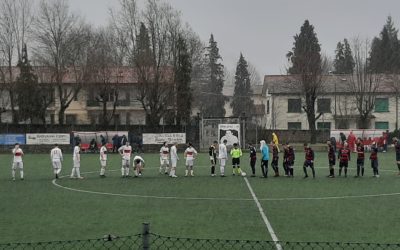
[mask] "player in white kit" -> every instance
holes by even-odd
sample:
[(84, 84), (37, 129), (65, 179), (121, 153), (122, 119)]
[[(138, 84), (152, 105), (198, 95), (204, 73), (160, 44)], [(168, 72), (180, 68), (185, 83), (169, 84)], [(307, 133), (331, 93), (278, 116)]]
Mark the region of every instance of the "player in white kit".
[(169, 176), (174, 178), (178, 177), (176, 175), (176, 171), (177, 163), (179, 159), (177, 152), (177, 147), (178, 143), (175, 142), (171, 148), (170, 152), (171, 164), (171, 169), (170, 174)]
[(129, 143), (130, 142), (126, 142), (125, 145), (121, 146), (118, 150), (118, 151), (122, 157), (122, 162), (121, 173), (123, 178), (128, 177), (129, 177), (130, 163), (131, 156), (132, 152), (132, 148)]
[(56, 179), (58, 179), (61, 171), (62, 166), (63, 156), (61, 149), (58, 146), (58, 144), (55, 144), (55, 147), (51, 150), (50, 155), (51, 160), (53, 168), (53, 172), (55, 176)]
[(73, 166), (70, 178), (74, 178), (83, 179), (83, 178), (80, 174), (80, 142), (77, 142), (76, 146), (74, 147), (73, 156)]
[(106, 142), (103, 142), (103, 143), (100, 149), (100, 163), (101, 167), (100, 172), (100, 177), (104, 178), (105, 176), (106, 178), (105, 173), (107, 162), (107, 155), (108, 151), (106, 146)]
[(218, 156), (220, 164), (220, 173), (221, 177), (225, 177), (224, 172), (225, 167), (227, 158), (228, 157), (227, 150), (226, 146), (227, 140), (224, 140), (223, 143), (219, 144), (219, 154)]
[(160, 171), (159, 169), (160, 175), (164, 169), (164, 174), (168, 174), (169, 166), (169, 149), (166, 141), (165, 143), (164, 141), (163, 145), (160, 150)]
[(184, 153), (184, 157), (186, 158), (186, 165), (185, 176), (188, 176), (189, 170), (190, 172), (190, 176), (194, 176), (193, 170), (194, 160), (197, 155), (197, 151), (193, 148), (192, 143), (189, 142), (188, 144), (188, 148), (186, 149)]
[(17, 168), (19, 169), (20, 173), (20, 179), (23, 180), (24, 180), (23, 163), (22, 158), (24, 154), (18, 143), (16, 143), (14, 148), (12, 151), (13, 156), (12, 173), (12, 178), (15, 182), (15, 173)]
[(133, 158), (133, 164), (135, 173), (135, 177), (141, 176), (142, 171), (145, 165), (145, 163), (144, 159), (140, 156), (139, 157), (138, 155)]

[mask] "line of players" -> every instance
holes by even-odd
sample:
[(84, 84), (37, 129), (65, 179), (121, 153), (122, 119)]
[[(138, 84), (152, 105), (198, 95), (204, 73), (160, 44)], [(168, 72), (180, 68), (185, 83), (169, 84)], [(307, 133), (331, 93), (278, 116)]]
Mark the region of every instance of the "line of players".
[[(174, 143), (169, 150), (167, 143), (165, 141), (160, 150), (160, 173), (168, 174), (170, 177), (177, 178), (176, 169), (179, 158), (177, 151), (177, 143)], [(225, 140), (220, 145), (216, 140), (209, 148), (209, 154), (211, 165), (211, 176), (216, 176), (215, 171), (218, 158), (220, 169), (220, 176), (225, 178), (225, 168), (228, 155), (226, 144), (228, 142)], [(289, 143), (283, 144), (283, 163), (284, 175), (290, 177), (294, 177), (295, 150)], [(121, 175), (124, 179), (129, 176), (131, 162), (132, 148), (127, 141), (126, 144), (117, 149), (122, 158)], [(339, 150), (337, 157), (339, 161), (339, 175), (340, 177), (344, 169), (344, 176), (347, 177), (347, 170), (349, 162), (351, 159), (351, 151), (346, 141)], [(23, 163), (22, 157), (25, 155), (17, 142), (13, 150), (12, 179), (15, 180), (16, 170), (18, 169), (20, 173), (20, 179), (24, 180)], [(198, 153), (190, 142), (184, 154), (186, 168), (185, 172), (185, 176), (194, 176), (193, 164)], [(311, 169), (313, 179), (315, 175), (314, 161), (315, 155), (313, 150), (309, 144), (304, 144), (305, 160), (303, 166), (304, 178), (308, 178), (307, 168)], [(55, 178), (59, 178), (62, 166), (63, 156), (61, 149), (56, 144), (50, 153)], [(240, 169), (240, 159), (242, 156), (242, 151), (235, 142), (230, 152), (232, 160), (233, 175), (247, 175)], [(357, 172), (356, 177), (364, 176), (364, 169), (365, 153), (361, 138), (358, 138), (356, 142), (357, 162), (356, 160)], [(261, 161), (261, 168), (262, 178), (268, 178), (269, 147), (264, 140), (260, 141)], [(73, 166), (70, 178), (84, 179), (80, 173), (80, 143), (74, 147), (73, 154)], [(336, 153), (335, 148), (329, 140), (327, 143), (328, 148), (329, 178), (335, 178)], [(369, 159), (371, 163), (371, 167), (373, 171), (373, 177), (379, 177), (378, 147), (373, 142)], [(279, 177), (279, 172), (278, 164), (279, 158), (279, 149), (278, 145), (271, 141), (272, 155), (271, 167), (275, 173), (274, 177)], [(100, 149), (100, 177), (104, 178), (107, 165), (107, 149), (104, 143)], [(137, 154), (133, 159), (134, 177), (141, 176), (145, 163), (144, 159)], [(250, 158), (250, 165), (252, 172), (252, 177), (255, 177), (255, 168), (257, 157), (257, 149), (251, 144), (249, 144)], [(395, 147), (396, 157), (396, 163), (400, 173), (400, 141), (394, 136), (393, 141)]]

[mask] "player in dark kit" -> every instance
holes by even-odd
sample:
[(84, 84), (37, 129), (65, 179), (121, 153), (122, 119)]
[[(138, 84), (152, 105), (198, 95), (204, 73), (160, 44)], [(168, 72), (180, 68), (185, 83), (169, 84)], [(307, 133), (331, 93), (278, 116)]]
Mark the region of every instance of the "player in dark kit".
[(252, 173), (251, 177), (255, 177), (255, 171), (256, 159), (257, 159), (256, 155), (257, 155), (256, 149), (250, 142), (249, 144), (250, 160), (250, 164), (252, 172)]
[(394, 136), (393, 141), (395, 147), (396, 157), (396, 163), (399, 171), (398, 175), (400, 175), (400, 142), (396, 136), (395, 138)]
[(217, 140), (216, 142), (215, 140), (211, 146), (210, 144), (209, 150), (209, 154), (211, 165), (211, 176), (215, 176), (215, 168), (217, 157), (216, 152), (216, 148), (218, 144)]
[(362, 142), (361, 138), (358, 138), (356, 142), (357, 160), (357, 175), (355, 176), (356, 178), (360, 176), (360, 172), (361, 172), (361, 176), (364, 176), (364, 158), (365, 160), (364, 146)]
[(288, 149), (287, 157), (286, 162), (288, 171), (288, 175), (289, 177), (293, 177), (294, 175), (294, 169), (295, 153), (294, 148), (288, 143), (286, 143), (286, 146)]
[(335, 148), (332, 144), (331, 140), (327, 141), (328, 148), (328, 152), (329, 170), (329, 175), (326, 177), (333, 178), (335, 177), (334, 171), (334, 168), (336, 163), (336, 159)]
[(350, 154), (351, 152), (349, 148), (348, 149), (348, 144), (346, 141), (343, 145), (343, 147), (339, 150), (338, 154), (339, 164), (339, 176), (341, 176), (343, 167), (344, 169), (345, 177), (347, 177), (347, 173), (348, 163), (350, 160)]
[(307, 169), (307, 167), (310, 167), (312, 171), (313, 177), (314, 179), (315, 177), (314, 160), (314, 152), (311, 148), (307, 143), (304, 144), (305, 156), (305, 161), (303, 166), (303, 170), (305, 175), (304, 178), (308, 178)]
[(373, 177), (379, 178), (379, 171), (378, 166), (379, 168), (378, 161), (378, 148), (376, 144), (376, 142), (373, 142), (371, 149), (370, 160), (371, 162), (371, 166), (373, 170)]
[(287, 143), (283, 145), (283, 167), (285, 175), (285, 176), (289, 176), (288, 159), (289, 148)]
[(271, 142), (272, 152), (272, 157), (271, 166), (275, 173), (274, 177), (279, 177), (279, 173), (278, 164), (279, 157), (278, 152), (279, 154), (278, 146), (273, 142)]

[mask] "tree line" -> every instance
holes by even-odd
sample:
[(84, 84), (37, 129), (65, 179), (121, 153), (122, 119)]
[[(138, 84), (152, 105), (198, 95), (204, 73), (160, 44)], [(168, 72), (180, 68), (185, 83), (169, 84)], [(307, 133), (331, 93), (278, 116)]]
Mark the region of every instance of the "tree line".
[[(169, 122), (180, 125), (190, 123), (193, 106), (196, 104), (203, 116), (210, 117), (224, 116), (226, 99), (222, 92), (225, 79), (225, 71), (216, 41), (211, 33), (208, 45), (181, 19), (181, 14), (166, 1), (160, 0), (147, 0), (143, 8), (139, 8), (137, 0), (119, 0), (119, 7), (109, 10), (109, 23), (103, 27), (94, 27), (86, 22), (82, 16), (70, 10), (67, 0), (43, 0), (36, 2), (25, 0), (2, 0), (0, 4), (0, 87), (1, 101), (0, 116), (10, 108), (13, 123), (39, 121), (46, 125), (46, 110), (57, 102), (58, 124), (65, 124), (65, 112), (84, 88), (95, 94), (93, 101), (101, 107), (100, 122), (104, 125), (111, 124), (121, 100), (120, 96), (121, 88), (119, 83), (123, 70), (128, 68), (136, 73), (137, 79), (134, 98), (140, 102), (146, 115), (146, 124), (157, 125), (168, 116)], [(67, 76), (70, 82), (64, 84)]]
[[(293, 48), (286, 55), (289, 62), (287, 73), (294, 78), (292, 86), (301, 97), (303, 101), (302, 109), (306, 113), (310, 131), (314, 132), (316, 129), (316, 121), (324, 114), (316, 112), (315, 108), (317, 99), (325, 94), (326, 84), (326, 78), (331, 74), (342, 74), (350, 77), (346, 91), (350, 92), (352, 96), (352, 103), (355, 107), (358, 113), (357, 123), (358, 128), (369, 128), (370, 124), (371, 116), (375, 106), (376, 94), (384, 77), (391, 79), (391, 85), (398, 99), (399, 88), (400, 84), (398, 76), (400, 65), (400, 43), (397, 36), (398, 30), (395, 28), (391, 17), (389, 16), (379, 35), (375, 37), (371, 41), (367, 38), (363, 39), (358, 37), (354, 38), (350, 41), (346, 38), (338, 42), (335, 52), (335, 57), (332, 61), (325, 55), (321, 54), (321, 45), (319, 41), (313, 25), (306, 19), (302, 26), (299, 33), (294, 36)], [(341, 115), (346, 115), (348, 111), (347, 107), (338, 108), (345, 111)], [(315, 133), (312, 133), (311, 141), (315, 142)], [(338, 103), (338, 105), (347, 105), (347, 101)]]

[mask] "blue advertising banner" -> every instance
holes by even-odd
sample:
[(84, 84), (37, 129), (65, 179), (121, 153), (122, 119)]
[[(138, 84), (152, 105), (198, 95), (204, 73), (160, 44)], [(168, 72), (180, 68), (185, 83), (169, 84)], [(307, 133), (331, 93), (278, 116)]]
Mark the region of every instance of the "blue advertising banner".
[(16, 143), (23, 144), (25, 144), (26, 140), (26, 138), (25, 134), (0, 134), (0, 145), (12, 145)]

